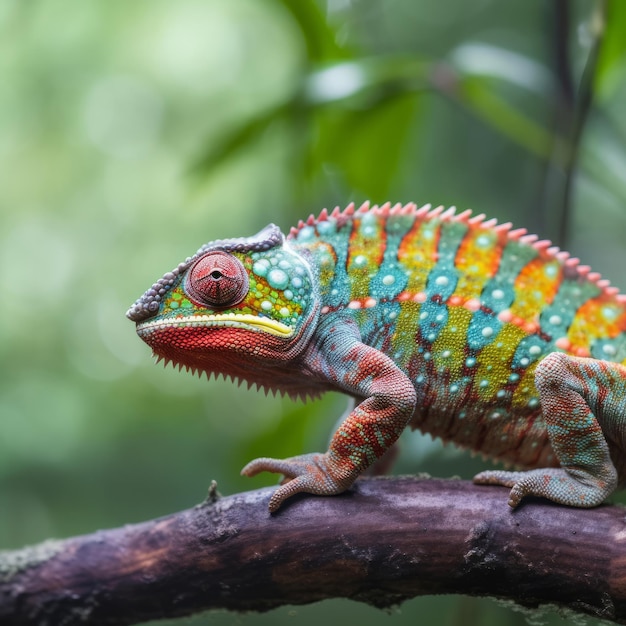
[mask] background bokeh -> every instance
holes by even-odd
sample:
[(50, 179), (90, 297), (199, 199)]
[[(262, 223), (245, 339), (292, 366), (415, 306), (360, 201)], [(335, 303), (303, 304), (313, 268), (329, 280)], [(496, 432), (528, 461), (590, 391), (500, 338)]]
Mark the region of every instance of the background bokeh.
[[(325, 448), (332, 427), (345, 402), (336, 394), (308, 406), (155, 366), (124, 311), (151, 283), (210, 239), (253, 234), (270, 220), (285, 228), (319, 209), (366, 199), (455, 205), (514, 223), (560, 243), (624, 289), (626, 253), (626, 2), (605, 0), (500, 2), (491, 0), (119, 0), (4, 0), (0, 5), (0, 249), (0, 549), (152, 518), (194, 505), (204, 498), (211, 478), (225, 494), (273, 483), (274, 477), (239, 478), (240, 466), (257, 455), (285, 456)], [(351, 618), (363, 624), (524, 624), (521, 614), (487, 599), (419, 598), (388, 614), (339, 599), (306, 607), (288, 607), (260, 616), (217, 613), (167, 624), (310, 624)], [(483, 463), (417, 433), (405, 435), (398, 471), (470, 477)], [(543, 623), (566, 624), (568, 619), (546, 611)]]

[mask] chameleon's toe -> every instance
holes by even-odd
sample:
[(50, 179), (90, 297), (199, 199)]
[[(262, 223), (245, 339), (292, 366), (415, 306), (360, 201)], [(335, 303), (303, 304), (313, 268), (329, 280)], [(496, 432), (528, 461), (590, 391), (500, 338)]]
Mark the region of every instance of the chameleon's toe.
[(260, 458), (248, 463), (241, 471), (241, 475), (252, 476), (264, 471), (281, 474), (285, 477), (270, 499), (269, 510), (274, 513), (286, 499), (298, 493), (309, 493), (317, 495), (334, 495), (342, 492), (350, 486), (357, 476), (350, 473), (342, 472), (332, 462), (327, 454), (313, 453), (285, 459)]
[(512, 508), (516, 508), (526, 493), (522, 484), (527, 472), (518, 472), (495, 470), (488, 470), (480, 473), (473, 477), (474, 484), (491, 485), (498, 485), (512, 488), (509, 497), (508, 503)]
[(516, 472), (496, 470), (490, 470), (488, 471), (484, 471), (474, 476), (473, 481), (476, 484), (491, 485), (497, 485), (509, 487), (512, 487), (525, 476), (526, 472)]
[(473, 478), (475, 484), (491, 484), (511, 487), (508, 503), (512, 508), (516, 508), (524, 497), (530, 495), (545, 498), (560, 504), (585, 508), (595, 507), (602, 503), (615, 487), (611, 481), (604, 481), (592, 476), (587, 472), (580, 470), (566, 470), (562, 468), (547, 468), (527, 471), (510, 472), (497, 470), (481, 472)]

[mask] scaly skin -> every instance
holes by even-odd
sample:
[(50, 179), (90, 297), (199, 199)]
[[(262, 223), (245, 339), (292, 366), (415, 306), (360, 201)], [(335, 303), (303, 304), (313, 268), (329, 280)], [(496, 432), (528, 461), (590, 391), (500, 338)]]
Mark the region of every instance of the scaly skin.
[(588, 507), (599, 505), (626, 477), (624, 454), (626, 410), (626, 296), (549, 243), (484, 217), (412, 205), (371, 207), (366, 204), (356, 211), (353, 206), (301, 222), (286, 238), (273, 224), (253, 237), (211, 242), (152, 286), (126, 313), (157, 356), (199, 372), (223, 374), (296, 396), (313, 396), (333, 388), (355, 397), (356, 405), (337, 430), (326, 453), (303, 455), (284, 460), (263, 458), (250, 462), (241, 472), (250, 476), (266, 470), (285, 476), (269, 503), (275, 512), (288, 497), (300, 492), (324, 495), (340, 493), (392, 446), (407, 425), (530, 471), (483, 471), (474, 482), (511, 486), (509, 504), (515, 508), (525, 495), (541, 496), (565, 505)]

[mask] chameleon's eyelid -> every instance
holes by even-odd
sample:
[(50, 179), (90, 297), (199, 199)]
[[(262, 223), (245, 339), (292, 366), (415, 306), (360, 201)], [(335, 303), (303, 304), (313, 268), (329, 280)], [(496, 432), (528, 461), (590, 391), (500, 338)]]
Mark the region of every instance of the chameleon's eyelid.
[(248, 274), (240, 260), (236, 257), (223, 251), (215, 250), (200, 256), (191, 266), (187, 272), (185, 279), (185, 291), (192, 301), (200, 305), (221, 308), (235, 306), (243, 300), (248, 292), (249, 284)]

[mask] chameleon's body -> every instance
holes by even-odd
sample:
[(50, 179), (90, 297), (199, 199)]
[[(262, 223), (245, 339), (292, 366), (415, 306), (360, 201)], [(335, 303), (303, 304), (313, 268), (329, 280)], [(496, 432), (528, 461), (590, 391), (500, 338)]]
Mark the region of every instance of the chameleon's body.
[(211, 242), (156, 283), (127, 313), (157, 356), (197, 371), (229, 375), (297, 396), (314, 395), (333, 388), (353, 396), (357, 404), (339, 427), (326, 454), (310, 454), (285, 460), (257, 459), (242, 470), (249, 476), (265, 470), (284, 474), (285, 480), (269, 502), (271, 511), (296, 492), (331, 495), (347, 489), (360, 473), (390, 448), (407, 425), (525, 469), (540, 468), (527, 472), (484, 471), (474, 481), (513, 486), (509, 503), (515, 507), (524, 495), (533, 494), (574, 506), (596, 506), (626, 477), (626, 297), (568, 255), (522, 231), (465, 213), (401, 205), (369, 208), (366, 204), (303, 221), (286, 237), (273, 225), (253, 237)]

